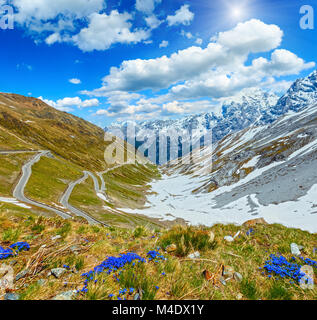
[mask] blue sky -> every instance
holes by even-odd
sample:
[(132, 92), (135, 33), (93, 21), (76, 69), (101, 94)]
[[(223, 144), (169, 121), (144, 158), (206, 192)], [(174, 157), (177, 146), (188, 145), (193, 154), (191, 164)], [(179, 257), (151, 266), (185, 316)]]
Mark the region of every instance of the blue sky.
[(0, 30), (0, 39), (2, 46), (0, 52), (1, 66), (0, 91), (40, 97), (55, 108), (73, 113), (103, 127), (112, 122), (131, 119), (142, 120), (159, 118), (180, 117), (186, 114), (210, 111), (225, 100), (244, 90), (259, 88), (280, 94), (286, 90), (294, 79), (308, 75), (315, 69), (317, 46), (317, 30), (300, 29), (299, 21), (301, 17), (299, 10), (302, 5), (311, 5), (317, 16), (317, 1), (281, 0), (191, 0), (108, 0), (40, 0), (36, 2), (28, 0), (0, 0), (0, 5), (8, 4), (14, 7), (14, 30)]

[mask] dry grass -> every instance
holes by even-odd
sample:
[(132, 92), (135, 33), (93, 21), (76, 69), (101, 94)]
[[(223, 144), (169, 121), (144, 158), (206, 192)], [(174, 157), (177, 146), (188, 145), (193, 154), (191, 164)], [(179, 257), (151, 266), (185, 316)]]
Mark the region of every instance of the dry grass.
[[(92, 269), (110, 256), (117, 256), (121, 253), (134, 252), (145, 258), (148, 251), (156, 249), (161, 244), (165, 244), (173, 239), (175, 243), (187, 247), (182, 254), (196, 250), (200, 246), (201, 259), (193, 260), (179, 256), (179, 252), (163, 253), (167, 260), (152, 261), (138, 266), (127, 266), (121, 274), (117, 273), (119, 283), (110, 275), (102, 274), (96, 277), (97, 283), (91, 282), (87, 294), (78, 294), (75, 299), (109, 299), (109, 294), (114, 294), (116, 299), (120, 289), (133, 287), (143, 291), (143, 299), (236, 299), (239, 294), (245, 299), (317, 299), (317, 290), (303, 291), (296, 285), (291, 285), (288, 280), (268, 279), (259, 269), (271, 253), (279, 252), (290, 259), (291, 255), (289, 247), (292, 241), (304, 246), (303, 255), (314, 260), (313, 249), (317, 242), (317, 236), (299, 230), (289, 229), (279, 225), (258, 225), (252, 236), (246, 236), (247, 228), (230, 225), (217, 225), (211, 228), (192, 228), (176, 227), (170, 230), (154, 230), (142, 226), (142, 232), (137, 229), (108, 228), (92, 226), (80, 221), (65, 221), (59, 218), (25, 218), (14, 216), (8, 217), (2, 214), (0, 220), (1, 245), (6, 246), (13, 240), (28, 241), (31, 246), (31, 251), (21, 253), (18, 257), (7, 259), (5, 263), (17, 261), (13, 268), (16, 273), (26, 268), (30, 270), (29, 275), (15, 283), (15, 287), (22, 299), (51, 299), (59, 293), (83, 287), (82, 273)], [(223, 267), (230, 266), (243, 275), (244, 280), (240, 283), (233, 279), (229, 280), (225, 286), (218, 281)], [(75, 273), (68, 271), (60, 280), (46, 275), (51, 268), (64, 266), (69, 265), (72, 270), (79, 270)], [(200, 241), (211, 229), (216, 236), (215, 243), (211, 248), (204, 240)], [(232, 243), (226, 243), (222, 238), (226, 235), (234, 235), (240, 229), (242, 235)], [(187, 235), (188, 241), (181, 241), (177, 234)], [(208, 282), (202, 274), (205, 270), (211, 275)], [(61, 239), (52, 241), (51, 236), (62, 235)], [(74, 244), (79, 252), (71, 251)], [(132, 299), (133, 295), (125, 295), (127, 299)], [(14, 239), (8, 235), (8, 229), (12, 230), (11, 235)], [(45, 285), (38, 281), (45, 279)], [(7, 238), (5, 243), (3, 239), (5, 234)]]

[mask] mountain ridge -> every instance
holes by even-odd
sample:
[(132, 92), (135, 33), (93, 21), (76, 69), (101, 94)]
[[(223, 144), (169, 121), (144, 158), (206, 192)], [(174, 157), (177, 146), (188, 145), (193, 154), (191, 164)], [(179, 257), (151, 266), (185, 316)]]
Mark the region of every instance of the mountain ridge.
[[(212, 112), (203, 113), (196, 115), (190, 115), (180, 119), (172, 120), (155, 120), (140, 122), (127, 121), (122, 123), (115, 123), (104, 129), (108, 132), (118, 129), (123, 132), (129, 124), (134, 124), (137, 134), (143, 130), (153, 130), (153, 135), (158, 135), (158, 133), (165, 133), (171, 129), (192, 131), (194, 129), (203, 134), (212, 129), (213, 142), (219, 141), (229, 134), (240, 131), (253, 125), (258, 126), (272, 123), (280, 117), (290, 111), (298, 112), (310, 105), (313, 101), (317, 99), (317, 70), (306, 77), (296, 80), (285, 94), (280, 99), (277, 95), (258, 89), (244, 90), (238, 94), (235, 98), (225, 100), (222, 105), (220, 116)], [(163, 164), (161, 161), (156, 161), (158, 164)], [(153, 162), (158, 159), (151, 159)]]

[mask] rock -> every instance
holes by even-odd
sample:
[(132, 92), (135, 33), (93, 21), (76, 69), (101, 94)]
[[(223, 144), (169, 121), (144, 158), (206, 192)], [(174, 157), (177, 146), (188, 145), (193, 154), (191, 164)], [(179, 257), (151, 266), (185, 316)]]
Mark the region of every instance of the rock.
[(74, 245), (70, 247), (70, 249), (74, 254), (78, 254), (81, 250), (81, 248), (79, 246), (75, 245)]
[(314, 271), (312, 266), (306, 265), (302, 267), (300, 271), (301, 273), (306, 274), (301, 278), (300, 283), (300, 287), (305, 290), (308, 289), (313, 290), (314, 288)]
[(230, 236), (225, 236), (224, 239), (225, 240), (228, 242), (233, 242), (234, 240), (234, 238)]
[(209, 241), (212, 242), (215, 240), (215, 235), (211, 230), (209, 233)]
[(264, 218), (259, 218), (257, 219), (249, 220), (244, 223), (243, 222), (243, 226), (249, 227), (253, 227), (257, 225), (266, 225), (268, 224), (265, 220)]
[(20, 296), (19, 294), (11, 293), (7, 293), (6, 295), (5, 293), (4, 300), (10, 301), (8, 300), (15, 300), (13, 301), (20, 300)]
[(197, 251), (189, 255), (188, 256), (189, 259), (196, 259), (200, 258), (200, 253)]
[(59, 277), (60, 279), (62, 275), (67, 272), (67, 269), (63, 268), (54, 268), (56, 269), (52, 269), (51, 272), (55, 277), (59, 279)]
[(13, 290), (14, 288), (14, 283), (13, 285), (14, 279), (14, 272), (12, 267), (8, 265), (4, 264), (3, 264), (1, 265), (0, 266), (0, 291), (3, 290), (8, 290), (6, 289)]
[(24, 270), (23, 270), (19, 273), (16, 275), (15, 280), (16, 281), (18, 281), (26, 276), (29, 272), (30, 271), (26, 269)]
[(232, 278), (234, 274), (234, 272), (235, 272), (233, 268), (229, 266), (225, 266), (227, 267), (224, 267), (222, 275), (226, 277), (230, 277)]
[(291, 251), (292, 255), (296, 256), (300, 256), (301, 254), (300, 250), (297, 244), (296, 243), (292, 243), (291, 246)]
[(133, 298), (133, 300), (141, 300), (141, 297), (139, 293), (136, 293)]
[(54, 241), (62, 238), (62, 236), (58, 235), (51, 237), (51, 240)]
[(243, 279), (243, 277), (240, 273), (236, 272), (234, 274), (234, 279), (239, 282), (241, 282)]
[(70, 291), (64, 292), (54, 297), (52, 300), (72, 300), (75, 294), (76, 294), (76, 290), (72, 290)]
[(13, 266), (17, 264), (19, 262), (17, 260), (14, 260), (10, 261), (9, 265), (10, 263), (10, 266)]
[(236, 299), (238, 300), (242, 300), (243, 298), (243, 296), (240, 292), (238, 295), (237, 293)]
[(175, 244), (170, 244), (172, 245), (168, 245), (166, 248), (166, 251), (170, 253), (171, 252), (172, 252), (176, 251), (177, 247)]
[(38, 285), (41, 286), (45, 285), (46, 281), (45, 279), (39, 279), (37, 282)]
[(225, 279), (223, 279), (225, 278), (221, 276), (219, 279), (220, 283), (225, 286), (227, 285), (225, 284), (227, 284)]

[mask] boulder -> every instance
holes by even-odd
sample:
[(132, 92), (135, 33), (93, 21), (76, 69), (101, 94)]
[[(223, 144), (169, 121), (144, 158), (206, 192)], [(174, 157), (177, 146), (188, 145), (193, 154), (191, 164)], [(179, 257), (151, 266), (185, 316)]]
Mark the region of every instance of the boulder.
[(243, 226), (249, 227), (253, 227), (257, 225), (266, 225), (268, 224), (265, 220), (264, 218), (259, 218), (255, 219), (249, 220), (244, 223), (243, 222)]
[(243, 279), (243, 277), (240, 273), (236, 272), (234, 274), (234, 278), (237, 282), (241, 282)]
[(300, 281), (300, 287), (304, 290), (308, 289), (313, 290), (314, 288), (314, 271), (312, 266), (306, 265), (301, 268), (300, 272), (304, 274)]
[(215, 235), (211, 230), (209, 233), (209, 241), (212, 242), (215, 240)]
[(75, 297), (76, 291), (77, 290), (73, 290), (69, 291), (61, 293), (53, 298), (52, 300), (73, 300), (74, 295)]
[(200, 253), (197, 251), (193, 253), (188, 255), (188, 258), (191, 259), (196, 259), (200, 258)]
[(230, 266), (225, 266), (223, 270), (223, 271), (222, 275), (226, 277), (232, 278), (234, 274), (235, 270)]
[(11, 293), (6, 293), (4, 297), (4, 300), (8, 300), (7, 301), (11, 300), (13, 301), (20, 300), (20, 296), (19, 294)]
[(166, 251), (170, 253), (171, 252), (172, 252), (176, 251), (177, 247), (175, 244), (170, 244), (172, 245), (168, 245), (166, 248)]
[(15, 280), (16, 281), (18, 281), (26, 276), (29, 272), (30, 271), (26, 269), (24, 270), (23, 270), (16, 275)]
[(55, 277), (59, 279), (59, 278), (63, 277), (61, 276), (67, 272), (67, 269), (63, 268), (54, 268), (56, 269), (52, 269), (51, 272)]
[(301, 255), (300, 249), (298, 245), (296, 243), (292, 243), (291, 246), (291, 251), (292, 255), (297, 256), (297, 257)]
[(10, 290), (14, 289), (14, 284), (13, 286), (14, 278), (14, 272), (11, 266), (5, 264), (1, 264), (3, 265), (0, 265), (0, 291), (9, 289)]
[(233, 242), (234, 240), (234, 238), (230, 236), (225, 236), (224, 239), (225, 240), (228, 242)]
[(62, 236), (58, 235), (51, 237), (51, 240), (54, 241), (62, 238)]

